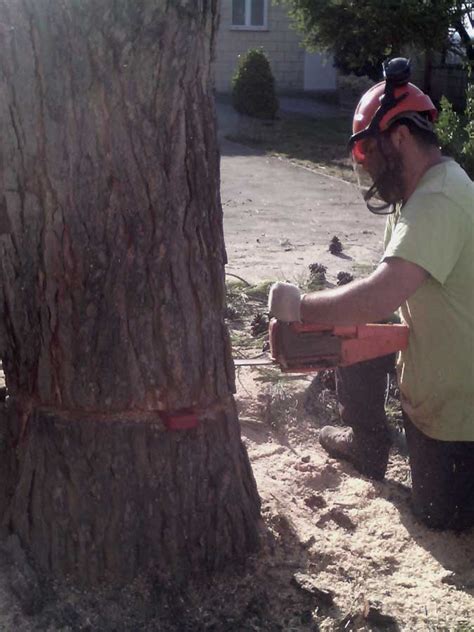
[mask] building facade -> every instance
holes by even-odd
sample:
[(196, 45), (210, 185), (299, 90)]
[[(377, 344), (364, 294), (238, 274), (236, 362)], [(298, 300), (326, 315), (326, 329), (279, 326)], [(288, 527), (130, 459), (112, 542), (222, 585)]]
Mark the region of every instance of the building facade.
[(297, 31), (293, 29), (285, 7), (281, 5), (275, 5), (269, 0), (221, 0), (221, 20), (216, 44), (215, 71), (216, 92), (225, 93), (231, 92), (231, 81), (238, 62), (239, 55), (244, 54), (248, 49), (262, 47), (269, 59), (276, 84), (276, 89), (280, 93), (323, 92), (335, 91), (336, 87), (336, 72), (329, 57), (318, 54), (309, 54), (301, 47), (301, 37)]

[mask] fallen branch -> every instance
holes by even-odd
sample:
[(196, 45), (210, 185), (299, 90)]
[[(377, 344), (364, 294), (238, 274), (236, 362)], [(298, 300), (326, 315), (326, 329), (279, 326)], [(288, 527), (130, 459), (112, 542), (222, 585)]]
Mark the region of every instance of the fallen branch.
[(247, 281), (241, 277), (235, 274), (227, 272), (225, 272), (225, 275), (231, 277), (235, 278), (241, 281), (247, 285), (245, 286), (251, 286), (251, 284)]

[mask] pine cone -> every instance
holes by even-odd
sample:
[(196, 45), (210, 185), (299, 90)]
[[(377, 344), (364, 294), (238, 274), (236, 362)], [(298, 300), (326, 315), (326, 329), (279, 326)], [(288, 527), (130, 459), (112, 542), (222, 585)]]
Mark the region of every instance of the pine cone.
[(347, 284), (353, 281), (354, 279), (353, 275), (347, 272), (342, 271), (337, 274), (337, 285), (340, 286)]
[(250, 327), (250, 332), (253, 337), (257, 337), (263, 333), (267, 332), (268, 330), (269, 323), (268, 319), (266, 315), (261, 313), (257, 313), (251, 322)]
[(334, 255), (338, 255), (339, 254), (343, 251), (343, 247), (342, 244), (337, 236), (334, 236), (331, 241), (329, 245), (329, 252)]
[(319, 263), (316, 262), (309, 265), (309, 270), (311, 275), (320, 274), (321, 274), (325, 275), (327, 271), (327, 267)]

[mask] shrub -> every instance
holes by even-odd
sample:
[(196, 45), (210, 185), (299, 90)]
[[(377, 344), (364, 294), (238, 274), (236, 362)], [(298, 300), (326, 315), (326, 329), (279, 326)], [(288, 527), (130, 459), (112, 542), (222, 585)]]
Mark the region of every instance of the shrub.
[(462, 135), (461, 116), (454, 110), (450, 101), (443, 95), (440, 102), (440, 110), (438, 119), (436, 125), (436, 131), (441, 145), (444, 150), (449, 153), (456, 153), (460, 145), (462, 145)]
[(464, 114), (459, 114), (455, 112), (451, 103), (446, 97), (442, 97), (440, 103), (440, 114), (436, 126), (437, 134), (443, 151), (458, 161), (472, 179), (474, 179), (474, 83), (470, 74), (466, 94), (466, 108)]
[(359, 76), (352, 74), (339, 74), (337, 77), (337, 84), (338, 88), (352, 92), (357, 100), (368, 90), (375, 85), (375, 82), (365, 76)]
[(341, 107), (352, 112), (360, 100), (361, 96), (375, 84), (374, 82), (367, 77), (363, 76), (360, 77), (353, 74), (344, 75), (340, 74), (337, 78), (337, 88), (339, 103)]
[(252, 117), (262, 119), (275, 119), (279, 106), (275, 91), (275, 83), (269, 62), (263, 49), (249, 49), (246, 54), (239, 57), (238, 65), (232, 80), (232, 95), (234, 108), (240, 113)]
[(471, 74), (471, 80), (467, 87), (466, 96), (466, 112), (465, 110), (466, 123), (464, 127), (466, 137), (462, 151), (462, 164), (472, 179), (474, 179), (474, 79)]

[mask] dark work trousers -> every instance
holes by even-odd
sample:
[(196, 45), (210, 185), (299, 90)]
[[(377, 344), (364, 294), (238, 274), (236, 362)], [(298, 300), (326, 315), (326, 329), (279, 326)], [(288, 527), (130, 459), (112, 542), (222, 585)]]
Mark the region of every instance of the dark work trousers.
[[(404, 422), (412, 479), (412, 500), (414, 513), (428, 526), (433, 528), (463, 530), (474, 526), (474, 442), (449, 442), (434, 440), (422, 433), (404, 413)], [(394, 367), (394, 355), (384, 357), (336, 369), (336, 388), (341, 418), (344, 423), (353, 429), (357, 447), (362, 453), (358, 456), (376, 472), (385, 471), (391, 442), (384, 407), (387, 375)]]
[(336, 369), (336, 390), (341, 418), (344, 423), (353, 428), (356, 449), (361, 453), (357, 455), (358, 460), (364, 462), (364, 471), (373, 471), (376, 478), (383, 478), (387, 464), (391, 441), (385, 411), (385, 394), (387, 382), (387, 373), (394, 369), (395, 359), (394, 353), (379, 358)]
[(426, 525), (436, 529), (453, 529), (459, 531), (474, 527), (474, 442), (451, 442), (435, 440), (422, 433), (411, 421), (405, 413), (404, 421), (412, 478), (412, 499), (414, 512)]

